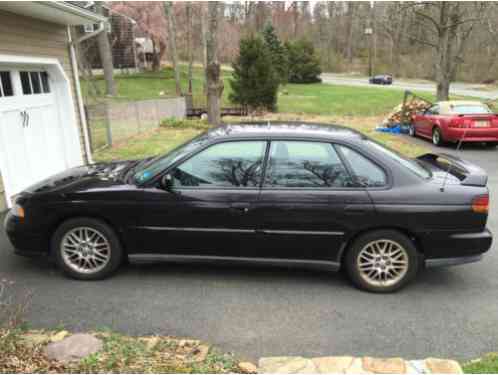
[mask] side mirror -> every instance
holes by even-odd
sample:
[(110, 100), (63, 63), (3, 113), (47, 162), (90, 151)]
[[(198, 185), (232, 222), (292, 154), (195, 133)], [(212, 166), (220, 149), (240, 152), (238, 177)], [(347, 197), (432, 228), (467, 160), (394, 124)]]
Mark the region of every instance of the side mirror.
[(172, 175), (168, 173), (161, 178), (161, 187), (166, 190), (169, 191), (171, 191), (173, 187), (173, 179)]

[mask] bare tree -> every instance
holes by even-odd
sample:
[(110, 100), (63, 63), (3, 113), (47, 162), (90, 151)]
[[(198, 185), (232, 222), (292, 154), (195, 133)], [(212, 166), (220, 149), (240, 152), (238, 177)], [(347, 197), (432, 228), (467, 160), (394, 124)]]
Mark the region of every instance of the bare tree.
[(176, 88), (176, 93), (178, 96), (182, 95), (181, 83), (180, 82), (180, 77), (177, 54), (176, 41), (176, 25), (175, 18), (172, 14), (172, 1), (164, 1), (164, 12), (167, 19), (168, 29), (168, 36), (169, 48), (174, 71), (175, 80)]
[(220, 79), (221, 72), (218, 57), (217, 33), (218, 31), (218, 13), (219, 1), (210, 1), (208, 4), (208, 24), (206, 38), (207, 63), (206, 67), (207, 87), (207, 101), (208, 119), (209, 123), (217, 125), (221, 122), (220, 104), (220, 100), (223, 89), (223, 83)]
[(193, 50), (194, 48), (192, 38), (193, 25), (192, 8), (192, 4), (189, 0), (186, 4), (187, 31), (187, 50), (189, 63), (188, 66), (188, 95), (192, 97), (192, 86), (193, 72), (192, 72), (194, 56)]
[(484, 12), (487, 4), (483, 2), (473, 2), (469, 3), (451, 2), (444, 1), (442, 2), (426, 2), (411, 4), (409, 6), (417, 18), (417, 22), (426, 26), (425, 31), (427, 36), (423, 37), (410, 36), (418, 42), (432, 48), (435, 52), (434, 67), (437, 86), (437, 100), (447, 100), (449, 96), (450, 83), (455, 80), (457, 70), (459, 66), (463, 61), (463, 55), (464, 49), (474, 29), (475, 25), (483, 21)]
[[(104, 74), (104, 78), (106, 83), (106, 95), (112, 96), (116, 96), (116, 88), (113, 75), (114, 68), (113, 65), (112, 54), (108, 37), (106, 31), (102, 31), (97, 37), (97, 41), (100, 58)], [(95, 3), (96, 13), (103, 15), (103, 5), (101, 1), (97, 1)]]

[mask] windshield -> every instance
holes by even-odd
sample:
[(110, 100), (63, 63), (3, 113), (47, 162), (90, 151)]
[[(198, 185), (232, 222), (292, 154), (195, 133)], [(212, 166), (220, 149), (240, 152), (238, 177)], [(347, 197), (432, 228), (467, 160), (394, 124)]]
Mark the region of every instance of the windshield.
[(395, 162), (407, 168), (420, 177), (427, 179), (431, 177), (431, 173), (418, 162), (416, 160), (408, 158), (378, 143), (371, 140), (367, 140), (366, 142), (375, 149), (380, 152), (385, 156), (391, 159)]
[(451, 112), (455, 114), (465, 115), (468, 114), (490, 114), (493, 112), (486, 105), (482, 104), (476, 104), (474, 105), (455, 105), (451, 106)]
[(161, 155), (151, 160), (137, 171), (133, 176), (133, 180), (137, 183), (142, 184), (152, 179), (164, 170), (170, 165), (187, 155), (202, 145), (207, 141), (208, 136), (204, 133), (177, 147), (165, 155)]

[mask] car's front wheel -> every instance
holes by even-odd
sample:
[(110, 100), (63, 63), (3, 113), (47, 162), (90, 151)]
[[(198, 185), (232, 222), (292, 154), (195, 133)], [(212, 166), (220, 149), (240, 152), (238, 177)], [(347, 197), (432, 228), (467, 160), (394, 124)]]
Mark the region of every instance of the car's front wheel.
[(372, 292), (384, 293), (393, 292), (403, 287), (416, 275), (419, 265), (419, 256), (415, 247), (411, 240), (402, 233), (392, 230), (379, 230), (364, 234), (357, 238), (352, 244), (348, 251), (344, 260), (346, 269), (351, 280), (358, 288)]
[(444, 140), (441, 132), (439, 128), (437, 127), (436, 126), (433, 130), (432, 137), (433, 144), (437, 146), (441, 146), (444, 144)]
[(411, 137), (415, 137), (416, 135), (415, 126), (412, 122), (409, 126), (409, 134)]
[(70, 277), (82, 280), (96, 280), (105, 278), (115, 271), (121, 263), (123, 258), (123, 251), (119, 240), (113, 229), (103, 221), (90, 218), (77, 218), (68, 220), (61, 224), (54, 234), (52, 240), (51, 249), (57, 264), (62, 271)]

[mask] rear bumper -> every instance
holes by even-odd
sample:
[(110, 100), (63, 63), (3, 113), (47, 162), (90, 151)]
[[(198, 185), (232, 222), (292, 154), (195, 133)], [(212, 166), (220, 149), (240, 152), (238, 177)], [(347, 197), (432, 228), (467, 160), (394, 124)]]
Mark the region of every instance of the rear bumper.
[(483, 257), (482, 253), (481, 255), (472, 256), (464, 257), (448, 258), (426, 259), (425, 262), (425, 267), (428, 268), (439, 267), (443, 267), (459, 265), (481, 261)]
[(491, 248), (493, 237), (491, 232), (486, 228), (483, 232), (473, 233), (458, 233), (436, 232), (432, 233), (428, 236), (422, 239), (422, 244), (424, 251), (426, 265), (447, 265), (467, 263), (480, 260), (480, 257)]
[(459, 141), (461, 140), (467, 142), (498, 142), (498, 128), (447, 128), (444, 136), (446, 140), (453, 141)]

